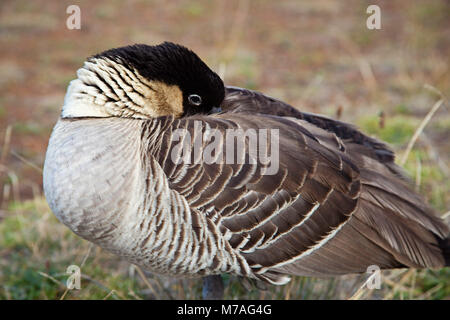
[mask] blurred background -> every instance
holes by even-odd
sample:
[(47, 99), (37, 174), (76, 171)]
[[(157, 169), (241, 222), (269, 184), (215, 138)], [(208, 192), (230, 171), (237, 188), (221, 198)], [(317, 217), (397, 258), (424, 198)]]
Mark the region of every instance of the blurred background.
[[(52, 215), (42, 195), (42, 169), (47, 143), (53, 126), (58, 118), (67, 86), (87, 57), (110, 48), (137, 43), (156, 44), (166, 40), (180, 43), (194, 50), (210, 67), (221, 75), (226, 84), (254, 89), (285, 101), (304, 111), (320, 113), (358, 125), (365, 133), (386, 140), (397, 153), (397, 162), (406, 168), (415, 186), (442, 215), (449, 216), (450, 204), (450, 118), (448, 97), (450, 93), (450, 0), (399, 1), (325, 0), (304, 1), (286, 0), (152, 1), (87, 1), (1, 0), (0, 5), (0, 299), (195, 299), (201, 297), (201, 281), (160, 277), (147, 273), (75, 236)], [(450, 299), (450, 269), (440, 270), (406, 270), (384, 271), (381, 290), (369, 290), (363, 286), (368, 274), (327, 279), (295, 277), (287, 286), (247, 290), (238, 278), (225, 276), (227, 299)], [(81, 290), (66, 290), (67, 266), (80, 265), (82, 274)], [(377, 4), (381, 10), (381, 30), (369, 30), (366, 26), (367, 6)], [(65, 11), (69, 5), (78, 5), (81, 11), (81, 29), (67, 29), (66, 21), (70, 15)]]

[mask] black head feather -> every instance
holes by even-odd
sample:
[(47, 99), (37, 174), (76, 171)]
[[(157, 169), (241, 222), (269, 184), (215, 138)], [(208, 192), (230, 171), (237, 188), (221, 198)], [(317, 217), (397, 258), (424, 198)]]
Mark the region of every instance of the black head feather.
[[(179, 86), (183, 94), (184, 115), (188, 115), (198, 113), (209, 113), (213, 107), (219, 107), (224, 98), (225, 91), (223, 82), (218, 75), (209, 68), (194, 52), (183, 46), (169, 42), (165, 42), (159, 45), (151, 46), (143, 44), (139, 44), (118, 48), (108, 50), (92, 57), (93, 58), (107, 58), (116, 61), (136, 70), (143, 76), (150, 80), (162, 81), (167, 84)], [(194, 105), (190, 103), (188, 97), (193, 94), (199, 95), (202, 101), (200, 105)]]

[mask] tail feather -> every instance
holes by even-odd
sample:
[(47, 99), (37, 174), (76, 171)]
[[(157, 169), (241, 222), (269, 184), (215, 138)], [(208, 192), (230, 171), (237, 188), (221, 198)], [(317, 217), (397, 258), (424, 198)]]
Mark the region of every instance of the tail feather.
[(437, 238), (438, 244), (440, 248), (442, 251), (444, 258), (446, 267), (450, 266), (450, 237), (448, 237), (444, 239)]
[(423, 197), (414, 192), (400, 168), (394, 162), (382, 163), (372, 158), (370, 154), (364, 154), (365, 148), (350, 143), (347, 149), (355, 153), (354, 159), (360, 169), (362, 186), (360, 210), (356, 213), (356, 217), (376, 231), (378, 236), (372, 237), (372, 241), (379, 241), (376, 237), (380, 237), (388, 243), (390, 248), (385, 248), (395, 256), (399, 262), (411, 267), (420, 267), (437, 268), (450, 265), (450, 248), (449, 227), (427, 203)]

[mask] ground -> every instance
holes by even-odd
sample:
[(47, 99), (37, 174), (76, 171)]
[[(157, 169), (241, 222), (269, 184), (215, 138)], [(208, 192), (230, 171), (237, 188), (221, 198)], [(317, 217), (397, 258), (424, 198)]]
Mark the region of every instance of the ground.
[[(324, 114), (357, 124), (364, 132), (387, 141), (398, 154), (397, 161), (406, 168), (417, 188), (442, 215), (450, 211), (450, 120), (448, 96), (450, 92), (450, 2), (445, 0), (419, 1), (333, 1), (329, 0), (311, 1), (161, 1), (28, 1), (2, 0), (0, 4), (0, 299), (99, 299), (200, 298), (202, 281), (173, 279), (148, 274), (144, 281), (140, 270), (75, 236), (52, 215), (42, 195), (42, 167), (49, 135), (59, 115), (67, 85), (87, 57), (110, 48), (136, 43), (154, 44), (167, 40), (180, 43), (191, 48), (222, 76), (227, 84), (255, 89), (285, 101), (302, 110)], [(445, 299), (450, 297), (450, 269), (439, 270), (400, 270), (383, 272), (382, 288), (378, 290), (360, 289), (368, 275), (323, 279), (296, 277), (287, 286), (247, 291), (236, 277), (227, 277), (226, 298), (311, 299), (384, 298)], [(73, 264), (81, 266), (81, 290), (66, 290), (67, 267)], [(381, 8), (381, 30), (370, 30), (366, 27), (367, 7), (375, 3)], [(74, 4), (81, 8), (81, 30), (69, 30), (66, 25), (68, 6)], [(410, 153), (407, 146), (434, 105), (437, 110), (421, 132)]]

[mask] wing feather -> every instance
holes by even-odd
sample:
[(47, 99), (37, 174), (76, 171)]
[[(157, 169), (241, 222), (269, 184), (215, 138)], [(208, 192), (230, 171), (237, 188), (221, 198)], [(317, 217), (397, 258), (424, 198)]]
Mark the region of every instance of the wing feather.
[[(223, 113), (208, 116), (198, 115), (180, 119), (165, 120), (161, 125), (163, 138), (158, 161), (166, 174), (171, 188), (184, 196), (192, 209), (211, 218), (228, 240), (228, 247), (238, 253), (237, 263), (245, 270), (251, 269), (254, 276), (273, 283), (282, 283), (287, 279), (283, 274), (326, 276), (366, 271), (368, 266), (375, 264), (382, 268), (409, 267), (436, 267), (444, 265), (444, 257), (439, 245), (439, 239), (448, 236), (448, 228), (435, 214), (422, 198), (410, 189), (401, 169), (394, 164), (393, 152), (383, 143), (366, 136), (350, 125), (320, 116), (301, 112), (284, 103), (256, 92), (229, 87), (222, 107)], [(279, 129), (279, 170), (273, 175), (264, 174), (270, 164), (250, 161), (253, 157), (248, 139), (240, 147), (240, 162), (230, 164), (221, 162), (214, 163), (176, 164), (171, 162), (168, 155), (173, 152), (174, 144), (170, 137), (174, 129), (183, 128), (195, 136), (195, 121), (202, 123), (202, 135), (207, 127), (218, 130), (224, 137), (228, 129)], [(224, 157), (229, 151), (223, 141), (218, 144)], [(207, 148), (208, 141), (202, 141), (200, 153)], [(192, 155), (196, 152), (193, 147), (188, 150)]]

